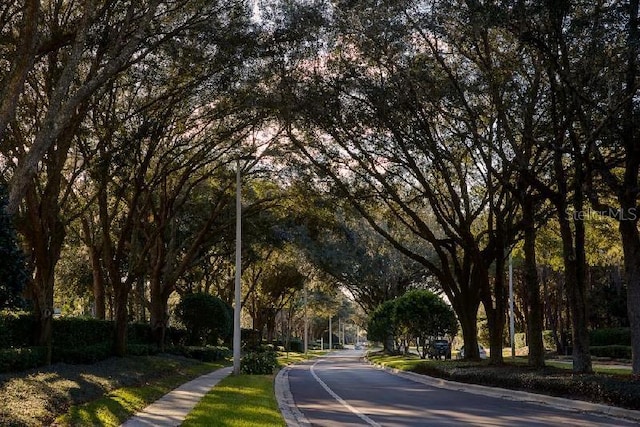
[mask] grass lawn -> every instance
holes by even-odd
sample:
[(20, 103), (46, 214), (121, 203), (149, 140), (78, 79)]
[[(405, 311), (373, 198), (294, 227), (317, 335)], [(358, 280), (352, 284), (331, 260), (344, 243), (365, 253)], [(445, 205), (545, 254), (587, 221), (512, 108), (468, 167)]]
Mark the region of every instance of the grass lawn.
[[(227, 377), (215, 386), (198, 404), (188, 416), (183, 425), (187, 427), (206, 426), (244, 427), (263, 426), (282, 426), (286, 425), (279, 411), (274, 390), (274, 381), (275, 375), (240, 375)], [(279, 352), (278, 361), (282, 366), (301, 362), (321, 356), (328, 353), (328, 351), (310, 351), (306, 354), (293, 352)]]
[(59, 364), (18, 372), (0, 374), (0, 426), (39, 427), (57, 422), (59, 426), (72, 425), (117, 425), (135, 411), (143, 407), (177, 385), (217, 368), (219, 364), (205, 363), (179, 356), (158, 355), (154, 356), (135, 356), (120, 358), (112, 358), (92, 364), (84, 365)]
[(279, 411), (273, 388), (273, 375), (233, 375), (224, 379), (219, 383), (201, 400), (187, 417), (182, 426), (187, 427), (213, 427), (217, 426), (234, 427), (285, 426), (284, 420)]
[(91, 425), (108, 426), (118, 426), (137, 412), (175, 388), (189, 380), (205, 374), (222, 367), (229, 363), (203, 363), (186, 367), (165, 377), (160, 378), (141, 386), (134, 386), (115, 389), (101, 397), (88, 403), (71, 407), (66, 414), (56, 419), (56, 426), (87, 426)]
[(307, 354), (294, 352), (278, 352), (278, 361), (283, 365), (288, 365), (301, 362), (321, 356), (327, 354), (329, 350), (308, 350)]
[[(378, 353), (369, 353), (368, 358), (371, 362), (379, 365), (406, 371), (411, 371), (415, 370), (416, 366), (426, 363), (430, 363), (437, 364), (441, 363), (474, 364), (488, 364), (488, 361), (474, 362), (464, 362), (460, 360), (446, 361), (438, 360), (420, 359), (418, 355), (413, 354), (403, 355), (386, 355), (380, 352)], [(593, 367), (595, 373), (622, 376), (631, 376), (631, 367), (621, 367), (614, 365), (601, 364), (594, 360)], [(525, 367), (527, 364), (527, 356), (518, 356), (511, 358), (509, 353), (509, 357), (504, 357), (504, 364)], [(573, 365), (569, 362), (550, 359), (546, 361), (546, 365), (550, 367), (571, 371)]]
[(594, 374), (573, 374), (571, 363), (553, 360), (549, 360), (546, 367), (537, 370), (528, 366), (526, 357), (505, 358), (504, 365), (496, 366), (490, 365), (489, 360), (475, 361), (453, 360), (422, 360), (417, 355), (391, 356), (379, 352), (369, 354), (368, 358), (372, 363), (397, 369), (415, 372), (420, 374), (462, 382), (526, 391), (555, 396), (572, 398), (599, 403), (604, 403), (629, 409), (640, 409), (640, 382), (633, 379), (630, 369), (621, 369), (620, 367), (594, 363)]

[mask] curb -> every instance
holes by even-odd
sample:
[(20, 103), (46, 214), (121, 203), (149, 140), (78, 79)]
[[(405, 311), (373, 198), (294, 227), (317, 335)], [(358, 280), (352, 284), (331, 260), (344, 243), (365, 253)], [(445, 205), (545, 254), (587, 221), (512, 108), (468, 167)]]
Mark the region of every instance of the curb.
[(308, 427), (312, 425), (307, 418), (301, 412), (296, 405), (290, 390), (288, 375), (291, 366), (286, 366), (279, 371), (275, 379), (275, 389), (276, 399), (281, 413), (288, 427)]
[(510, 400), (549, 406), (555, 408), (595, 414), (635, 421), (640, 421), (640, 411), (626, 409), (603, 404), (598, 404), (589, 402), (551, 396), (515, 390), (464, 383), (442, 379), (373, 364), (368, 359), (364, 359), (370, 364), (378, 369), (384, 370), (393, 374), (416, 382), (435, 387)]

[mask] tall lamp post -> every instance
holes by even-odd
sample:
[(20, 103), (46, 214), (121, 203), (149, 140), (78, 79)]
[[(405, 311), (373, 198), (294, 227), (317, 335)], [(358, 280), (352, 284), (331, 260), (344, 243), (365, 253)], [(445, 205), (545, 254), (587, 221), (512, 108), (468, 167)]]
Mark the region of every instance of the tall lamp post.
[(510, 333), (511, 355), (512, 358), (515, 358), (515, 339), (514, 341), (515, 333), (515, 327), (514, 304), (514, 300), (513, 277), (513, 268), (512, 255), (510, 251), (508, 260), (509, 270), (509, 301)]
[(235, 265), (234, 307), (233, 332), (233, 371), (234, 375), (239, 375), (240, 371), (241, 339), (240, 314), (241, 314), (241, 179), (240, 158), (238, 158), (236, 172), (236, 242)]

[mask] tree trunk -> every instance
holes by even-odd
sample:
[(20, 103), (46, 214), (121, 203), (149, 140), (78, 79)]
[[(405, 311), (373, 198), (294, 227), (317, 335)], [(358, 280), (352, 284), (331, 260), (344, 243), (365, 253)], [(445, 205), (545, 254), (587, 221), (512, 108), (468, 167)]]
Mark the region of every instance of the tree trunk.
[(146, 309), (147, 305), (145, 293), (145, 277), (141, 275), (136, 282), (137, 310), (136, 316), (136, 320), (141, 323), (146, 323), (147, 319), (146, 314)]
[(127, 350), (127, 336), (128, 314), (128, 303), (129, 285), (125, 283), (121, 283), (115, 286), (114, 293), (115, 317), (114, 350), (115, 355), (123, 358), (126, 354)]
[(529, 348), (528, 357), (529, 365), (539, 369), (545, 365), (545, 352), (542, 334), (543, 330), (543, 307), (540, 292), (540, 285), (537, 271), (535, 242), (536, 244), (536, 236), (533, 201), (529, 198), (526, 198), (523, 204), (523, 220), (524, 226), (525, 282), (528, 312), (527, 321), (527, 339)]
[[(489, 331), (490, 360), (490, 364), (495, 365), (502, 365), (504, 361), (502, 352), (504, 328), (506, 323), (506, 294), (504, 290), (504, 257), (501, 256), (496, 258), (496, 271), (494, 279), (493, 292), (491, 292), (490, 285), (490, 280), (488, 276), (488, 270), (484, 267), (474, 273), (474, 280), (478, 282), (478, 286), (486, 287), (486, 292), (484, 292), (483, 305), (485, 309)], [(467, 348), (465, 338), (465, 354)]]
[(584, 260), (584, 224), (580, 221), (574, 221), (576, 232), (575, 244), (572, 244), (572, 233), (568, 218), (562, 213), (560, 221), (560, 226), (563, 244), (563, 256), (565, 271), (565, 281), (570, 311), (571, 315), (573, 356), (573, 371), (577, 373), (589, 373), (593, 372), (591, 357), (589, 353), (589, 341), (587, 307)]
[(103, 320), (106, 318), (106, 311), (105, 288), (104, 277), (102, 273), (102, 269), (99, 251), (91, 245), (89, 245), (90, 258), (92, 270), (92, 287), (94, 299), (95, 310), (94, 314), (95, 318)]
[[(53, 321), (53, 290), (52, 285), (53, 281), (51, 275), (45, 273), (45, 277), (37, 277), (41, 275), (36, 272), (36, 276), (32, 284), (33, 288), (31, 291), (33, 295), (34, 311), (37, 328), (36, 333), (36, 343), (38, 346), (45, 347), (45, 364), (49, 366), (52, 362), (52, 343)], [(51, 285), (42, 283), (47, 281), (47, 277), (52, 279), (48, 281)], [(47, 291), (50, 287), (50, 292)]]
[(622, 238), (624, 254), (624, 259), (625, 277), (627, 285), (627, 307), (631, 333), (632, 357), (632, 370), (635, 377), (640, 376), (640, 236), (638, 232), (637, 221), (628, 220), (619, 222), (619, 228)]
[(475, 302), (461, 301), (457, 300), (455, 305), (459, 307), (456, 311), (461, 327), (463, 336), (465, 352), (464, 353), (464, 358), (471, 360), (478, 360), (480, 356), (478, 346), (477, 313), (479, 305), (479, 301)]
[[(66, 235), (64, 225), (58, 217), (59, 213), (56, 201), (52, 198), (38, 197), (34, 185), (28, 189), (25, 201), (25, 221), (21, 231), (28, 243), (35, 268), (35, 272), (33, 280), (29, 282), (28, 292), (34, 303), (34, 310), (37, 324), (36, 339), (38, 345), (46, 347), (46, 354), (45, 363), (50, 365), (52, 356), (52, 323), (54, 307), (53, 301), (55, 277), (55, 267), (59, 260), (63, 243)], [(51, 190), (48, 182), (47, 189)]]
[(625, 166), (623, 184), (618, 196), (621, 208), (619, 221), (619, 229), (621, 234), (624, 254), (625, 277), (627, 285), (627, 310), (631, 328), (632, 360), (632, 372), (636, 378), (640, 377), (640, 238), (638, 230), (638, 222), (640, 213), (637, 203), (640, 192), (638, 188), (638, 180), (640, 169), (640, 149), (638, 139), (637, 77), (638, 73), (638, 55), (640, 36), (638, 12), (640, 8), (640, 4), (638, 0), (628, 2), (628, 13), (629, 17), (626, 54), (628, 62), (625, 79), (625, 102), (623, 118), (623, 138), (625, 150)]
[(150, 289), (150, 323), (153, 337), (160, 351), (164, 351), (165, 347), (165, 339), (168, 320), (168, 299), (171, 292), (167, 292), (163, 290), (162, 283), (159, 283), (159, 280), (152, 279)]

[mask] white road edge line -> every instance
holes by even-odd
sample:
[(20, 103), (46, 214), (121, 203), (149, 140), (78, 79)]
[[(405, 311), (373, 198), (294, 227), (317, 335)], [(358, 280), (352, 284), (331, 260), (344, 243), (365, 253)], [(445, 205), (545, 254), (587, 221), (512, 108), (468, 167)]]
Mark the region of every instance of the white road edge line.
[(322, 380), (319, 377), (315, 372), (315, 366), (322, 361), (321, 360), (316, 362), (311, 366), (310, 371), (312, 375), (319, 384), (337, 401), (357, 416), (370, 425), (374, 427), (381, 427), (381, 425), (377, 423), (367, 416), (359, 411), (348, 403), (338, 395)]

